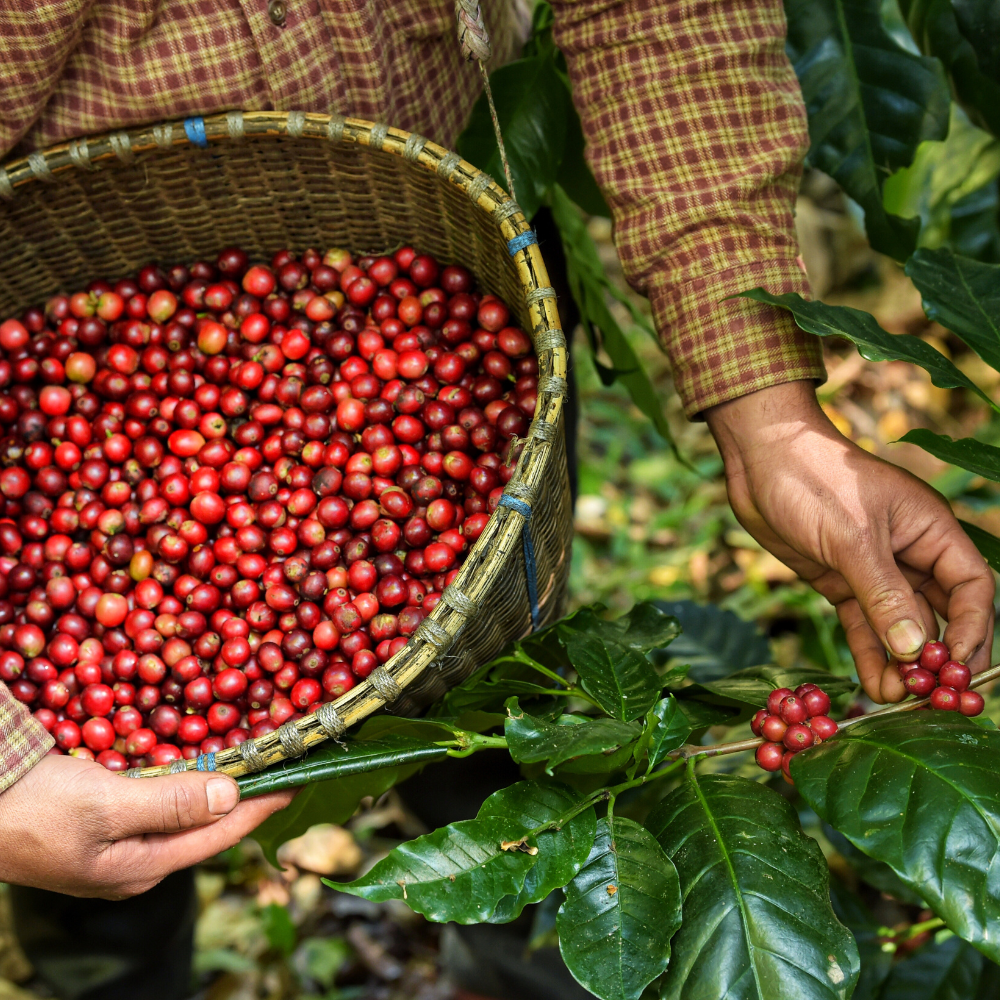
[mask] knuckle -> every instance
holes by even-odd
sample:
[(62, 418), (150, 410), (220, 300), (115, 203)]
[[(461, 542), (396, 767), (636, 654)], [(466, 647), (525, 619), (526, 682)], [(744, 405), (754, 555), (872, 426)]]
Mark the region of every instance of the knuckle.
[(193, 788), (188, 783), (178, 781), (174, 783), (163, 803), (164, 817), (164, 829), (184, 829), (197, 823), (200, 816), (200, 798), (197, 789)]
[(867, 603), (869, 615), (877, 619), (883, 619), (898, 618), (901, 614), (910, 614), (910, 597), (899, 589), (888, 587), (882, 587), (874, 590), (868, 597)]

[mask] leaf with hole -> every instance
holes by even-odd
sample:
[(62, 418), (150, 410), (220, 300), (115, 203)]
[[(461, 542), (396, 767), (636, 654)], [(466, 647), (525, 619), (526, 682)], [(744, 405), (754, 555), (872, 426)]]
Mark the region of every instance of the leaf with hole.
[(527, 763), (545, 761), (547, 773), (566, 761), (583, 756), (606, 755), (633, 742), (641, 733), (640, 727), (634, 723), (624, 723), (614, 719), (602, 718), (587, 719), (581, 716), (562, 716), (557, 724), (550, 723), (529, 714), (519, 706), (517, 699), (513, 698), (507, 702), (508, 717), (505, 723), (505, 734), (511, 758), (520, 763)]
[(597, 822), (597, 836), (585, 865), (565, 888), (566, 898), (558, 913), (557, 924), (561, 955), (574, 978), (586, 989), (603, 1000), (638, 1000), (646, 986), (663, 973), (670, 957), (670, 939), (681, 923), (681, 904), (677, 871), (648, 830), (631, 820), (612, 815)]
[[(536, 862), (528, 871), (519, 894), (502, 897), (488, 922), (503, 923), (516, 919), (526, 905), (540, 902), (572, 879), (587, 860), (596, 835), (596, 815), (593, 807), (588, 807), (554, 829), (534, 835), (533, 841), (537, 848)], [(525, 833), (570, 814), (579, 804), (579, 795), (564, 784), (554, 782), (522, 781), (492, 794), (483, 804), (478, 813), (479, 819), (493, 816), (514, 819)]]
[(788, 309), (801, 329), (820, 336), (842, 337), (852, 341), (864, 358), (870, 361), (903, 360), (922, 367), (930, 374), (932, 383), (940, 388), (964, 388), (970, 390), (1000, 413), (1000, 407), (941, 353), (918, 337), (907, 334), (890, 334), (879, 326), (874, 317), (865, 312), (845, 306), (833, 306), (817, 301), (808, 301), (793, 293), (775, 296), (759, 288), (742, 294), (746, 297)]
[(802, 833), (796, 813), (788, 801), (764, 785), (738, 777), (720, 774), (699, 776), (690, 770), (686, 779), (655, 807), (646, 824), (674, 863), (680, 876), (683, 899), (683, 924), (672, 943), (673, 955), (661, 988), (661, 1000), (698, 1000), (728, 997), (761, 1000), (840, 1000), (850, 995), (859, 974), (859, 955), (852, 934), (836, 920), (830, 903), (828, 867), (816, 842)]
[(994, 369), (1000, 370), (1000, 265), (984, 263), (953, 254), (950, 250), (942, 249), (920, 249), (907, 262), (905, 270), (920, 292), (927, 316), (953, 332)]
[(995, 961), (1000, 955), (1000, 888), (995, 875), (1000, 866), (1000, 732), (986, 730), (954, 712), (903, 713), (866, 719), (847, 727), (820, 746), (792, 758), (791, 771), (801, 795), (814, 810), (868, 856), (885, 863), (947, 923), (948, 927)]
[(948, 130), (950, 97), (942, 66), (935, 60), (916, 55), (901, 47), (883, 27), (878, 0), (784, 0), (788, 28), (786, 47), (798, 77), (808, 113), (810, 140), (809, 163), (833, 177), (844, 191), (864, 209), (866, 230), (873, 248), (903, 261), (914, 248), (920, 221), (899, 219), (883, 210), (882, 184), (892, 171), (910, 164), (922, 140), (944, 140)]

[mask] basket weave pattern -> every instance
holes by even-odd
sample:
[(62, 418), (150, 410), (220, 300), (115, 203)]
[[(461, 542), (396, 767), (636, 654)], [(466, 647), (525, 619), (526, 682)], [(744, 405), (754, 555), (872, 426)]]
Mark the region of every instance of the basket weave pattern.
[[(501, 296), (533, 340), (539, 361), (538, 403), (523, 451), (504, 493), (531, 506), (530, 528), (537, 567), (539, 623), (555, 620), (564, 610), (572, 526), (563, 429), (567, 355), (553, 292), (537, 245), (508, 254), (508, 242), (531, 230), (518, 207), (491, 178), (451, 152), (415, 134), (356, 119), (291, 112), (234, 113), (166, 124), (60, 145), (0, 167), (0, 233), (5, 259), (0, 275), (0, 316), (13, 314), (56, 293), (76, 289), (99, 276), (115, 279), (148, 263), (211, 259), (223, 245), (240, 245), (254, 257), (267, 258), (275, 249), (342, 246), (354, 252), (384, 252), (407, 242), (441, 260), (468, 266), (485, 290)], [(425, 706), (532, 627), (521, 538), (526, 518), (514, 509), (496, 510), (443, 598), (400, 652), (336, 702), (275, 732), (214, 755), (128, 773), (147, 776), (200, 767), (242, 775), (299, 755), (386, 705), (402, 715)]]

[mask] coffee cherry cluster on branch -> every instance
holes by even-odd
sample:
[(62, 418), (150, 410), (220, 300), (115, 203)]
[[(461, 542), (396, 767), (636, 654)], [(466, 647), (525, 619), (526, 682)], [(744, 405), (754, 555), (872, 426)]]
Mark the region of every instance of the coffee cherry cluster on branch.
[(968, 690), (972, 676), (970, 669), (965, 664), (952, 660), (948, 647), (941, 641), (932, 641), (925, 644), (918, 660), (911, 663), (900, 663), (899, 669), (906, 691), (918, 697), (930, 697), (930, 704), (933, 709), (948, 711), (957, 711), (968, 717), (978, 716), (986, 706), (983, 698), (978, 692)]
[(353, 258), (346, 250), (278, 252), (268, 265), (253, 264), (241, 249), (224, 249), (213, 263), (143, 268), (134, 280), (100, 281), (0, 325), (0, 677), (55, 738), (57, 751), (96, 759), (113, 771), (195, 757), (262, 735), (340, 696), (402, 648), (449, 583), (490, 517), (513, 470), (513, 444), (526, 433), (535, 408), (538, 370), (531, 343), (499, 298), (477, 292), (468, 269), (439, 263), (406, 247), (389, 256)]
[(782, 771), (785, 778), (790, 782), (789, 763), (795, 754), (833, 736), (839, 725), (826, 714), (832, 705), (829, 696), (816, 685), (806, 682), (795, 689), (781, 688), (772, 691), (768, 697), (767, 708), (759, 710), (751, 721), (751, 728), (755, 735), (767, 740), (756, 749), (756, 760), (759, 766), (769, 772)]

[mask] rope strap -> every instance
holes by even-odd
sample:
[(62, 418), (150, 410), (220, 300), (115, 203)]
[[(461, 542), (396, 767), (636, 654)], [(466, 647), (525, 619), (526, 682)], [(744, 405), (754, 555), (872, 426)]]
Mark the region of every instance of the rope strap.
[(541, 623), (541, 615), (538, 602), (537, 579), (537, 568), (530, 526), (532, 511), (531, 505), (506, 493), (499, 498), (498, 506), (508, 508), (521, 515), (524, 519), (522, 534), (522, 542), (532, 623), (533, 629), (537, 630)]
[(204, 119), (197, 116), (195, 117), (190, 117), (184, 120), (184, 129), (188, 139), (192, 144), (201, 148), (207, 148), (209, 144), (206, 133)]
[(196, 769), (199, 771), (207, 771), (212, 772), (216, 770), (215, 757), (214, 751), (209, 753), (199, 755), (196, 760)]
[(244, 764), (249, 772), (255, 772), (263, 770), (266, 766), (266, 761), (262, 753), (255, 744), (254, 740), (248, 740), (238, 745), (240, 755)]
[(509, 256), (513, 257), (519, 252), (531, 245), (537, 245), (538, 241), (534, 230), (529, 230), (514, 237), (508, 241), (507, 247)]
[(173, 774), (185, 772), (187, 769), (187, 761), (183, 758), (179, 758), (179, 759), (172, 761), (169, 766), (169, 772), (167, 773)]

